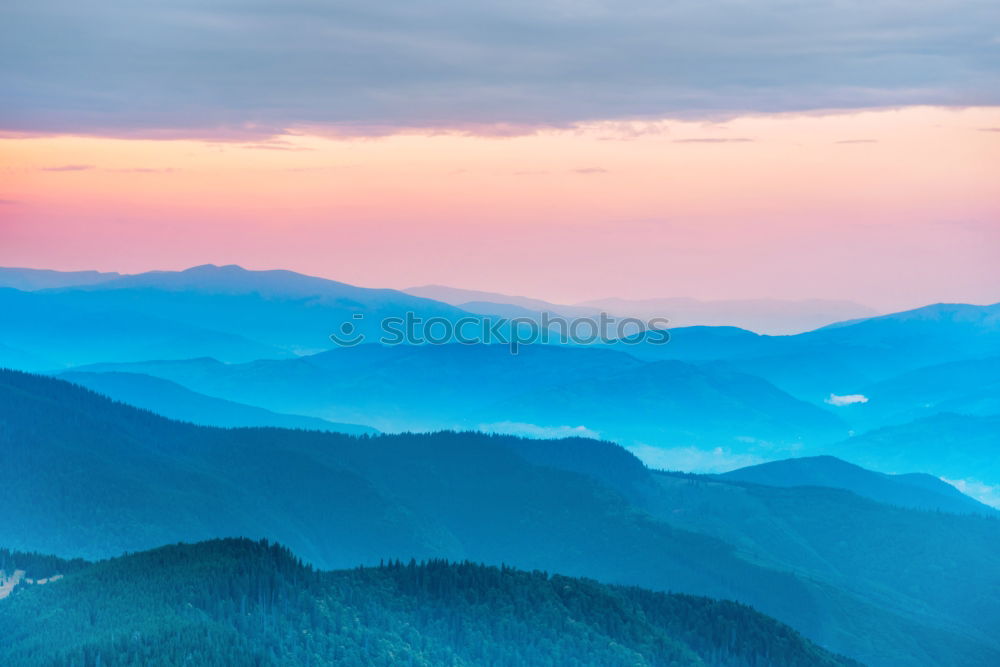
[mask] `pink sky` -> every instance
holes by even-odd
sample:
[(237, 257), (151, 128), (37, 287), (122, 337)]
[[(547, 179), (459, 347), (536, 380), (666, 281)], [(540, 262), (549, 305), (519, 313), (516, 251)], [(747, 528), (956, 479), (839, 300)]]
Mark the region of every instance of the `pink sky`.
[(604, 297), (793, 298), (847, 298), (888, 311), (936, 301), (1000, 302), (1000, 107), (954, 109), (910, 107), (847, 113), (757, 115), (720, 123), (660, 121), (596, 123), (517, 137), (410, 134), (347, 140), (302, 133), (256, 144), (47, 136), (0, 139), (0, 266), (131, 271), (180, 268), (203, 263), (237, 263), (250, 268), (287, 268), (360, 285), (397, 287), (433, 283), (535, 296), (565, 302)]

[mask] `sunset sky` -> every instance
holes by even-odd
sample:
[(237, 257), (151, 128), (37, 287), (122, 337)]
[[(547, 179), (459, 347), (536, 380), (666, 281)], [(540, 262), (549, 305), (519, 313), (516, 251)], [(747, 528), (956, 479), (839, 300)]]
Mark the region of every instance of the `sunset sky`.
[(564, 302), (606, 297), (839, 298), (889, 311), (935, 301), (997, 302), (1000, 291), (1000, 36), (994, 4), (962, 0), (983, 21), (951, 24), (945, 3), (844, 2), (839, 13), (769, 0), (741, 22), (749, 4), (732, 1), (727, 12), (638, 1), (626, 12), (602, 2), (479, 3), (429, 2), (418, 15), (404, 3), (388, 2), (366, 15), (334, 3), (224, 3), (124, 3), (101, 0), (94, 5), (16, 2), (0, 11), (0, 54), (6, 61), (0, 84), (9, 95), (0, 104), (0, 265), (135, 272), (210, 263), (291, 269), (361, 285), (396, 287), (435, 283), (536, 296)]

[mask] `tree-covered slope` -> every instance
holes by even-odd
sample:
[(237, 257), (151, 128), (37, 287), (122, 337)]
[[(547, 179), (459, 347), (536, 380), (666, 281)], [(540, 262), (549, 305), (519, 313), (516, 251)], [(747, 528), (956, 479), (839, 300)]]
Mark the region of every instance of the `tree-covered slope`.
[(383, 558), (468, 560), (591, 577), (607, 582), (738, 600), (788, 624), (821, 645), (876, 665), (986, 664), (1000, 659), (1000, 644), (982, 628), (1000, 621), (996, 552), (1000, 541), (1000, 521), (894, 508), (836, 489), (776, 488), (682, 479), (686, 493), (679, 503), (629, 452), (611, 443), (583, 439), (552, 441), (452, 432), (369, 437), (267, 428), (217, 429), (170, 421), (53, 378), (0, 371), (0, 488), (3, 492), (0, 533), (9, 547), (67, 556), (106, 557), (168, 543), (231, 536), (276, 539), (318, 567), (336, 568), (377, 563)]
[[(564, 454), (578, 471), (556, 469), (543, 441), (523, 441), (509, 437), (449, 433), (358, 438), (331, 433), (269, 429), (214, 429), (173, 422), (54, 379), (0, 371), (0, 445), (6, 457), (0, 475), (7, 510), (0, 514), (0, 532), (14, 548), (93, 558), (106, 557), (176, 541), (240, 535), (278, 539), (312, 562), (325, 567), (349, 567), (389, 557), (466, 559), (544, 569), (767, 604), (773, 612), (814, 618), (810, 594), (793, 578), (762, 569), (736, 558), (725, 543), (657, 522), (630, 504), (623, 494), (587, 473), (611, 458), (600, 453), (612, 451), (634, 465), (635, 460), (611, 443), (590, 443), (594, 451), (583, 457), (584, 447)], [(606, 475), (608, 485), (637, 476), (635, 467)]]
[[(717, 537), (735, 546), (742, 557), (778, 571), (793, 571), (802, 579), (829, 587), (823, 603), (836, 623), (825, 624), (809, 636), (831, 646), (855, 646), (851, 656), (873, 664), (988, 665), (1000, 661), (1000, 645), (994, 632), (1000, 621), (1000, 564), (995, 555), (1000, 547), (1000, 519), (909, 509), (876, 502), (842, 489), (815, 487), (775, 487), (723, 480), (710, 476), (657, 473), (659, 492), (648, 496), (646, 510), (670, 524)], [(878, 626), (877, 636), (868, 632)]]
[(590, 580), (472, 564), (395, 562), (372, 568), (322, 573), (303, 565), (287, 549), (265, 543), (231, 539), (164, 547), (79, 568), (54, 583), (19, 587), (11, 597), (0, 602), (0, 663), (23, 665), (323, 665), (592, 665), (835, 666), (855, 663), (820, 649), (791, 629), (740, 604), (603, 585)]

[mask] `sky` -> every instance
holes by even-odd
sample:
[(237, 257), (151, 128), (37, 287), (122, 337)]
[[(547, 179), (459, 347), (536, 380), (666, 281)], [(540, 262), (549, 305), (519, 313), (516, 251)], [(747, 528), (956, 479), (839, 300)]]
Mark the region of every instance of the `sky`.
[(688, 2), (553, 0), (381, 2), (182, 0), (66, 2), (12, 0), (0, 14), (0, 265), (133, 272), (209, 263), (291, 269), (361, 285), (393, 288), (435, 283), (572, 302), (607, 297), (824, 298), (853, 300), (886, 311), (938, 301), (1000, 302), (1000, 86), (1000, 5), (991, 1), (841, 0), (824, 4), (783, 0)]

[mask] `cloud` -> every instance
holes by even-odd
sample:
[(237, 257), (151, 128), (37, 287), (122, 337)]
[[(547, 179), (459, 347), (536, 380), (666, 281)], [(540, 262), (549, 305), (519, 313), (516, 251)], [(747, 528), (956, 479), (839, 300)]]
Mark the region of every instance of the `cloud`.
[(655, 469), (701, 473), (719, 473), (761, 463), (766, 459), (750, 454), (739, 453), (720, 447), (709, 449), (701, 449), (693, 447), (663, 448), (642, 444), (626, 447), (649, 467)]
[(92, 165), (74, 164), (62, 165), (58, 166), (42, 167), (40, 171), (57, 172), (66, 172), (90, 170), (96, 168)]
[(160, 168), (138, 167), (132, 167), (130, 168), (123, 168), (109, 169), (108, 171), (116, 173), (154, 174), (169, 173), (176, 171), (174, 168)]
[(708, 144), (735, 143), (746, 143), (755, 141), (749, 138), (690, 138), (688, 139), (678, 139), (673, 141), (673, 143), (704, 143)]
[(479, 430), (491, 433), (497, 433), (535, 438), (560, 438), (579, 437), (600, 439), (599, 433), (583, 426), (542, 426), (528, 423), (512, 422), (497, 422), (499, 423), (483, 424), (479, 426)]
[(16, 200), (6, 199), (0, 199), (0, 205), (6, 206), (11, 205), (16, 205), (20, 203), (20, 202)]
[(500, 137), (597, 121), (641, 122), (664, 118), (717, 118), (752, 113), (881, 107), (921, 104), (962, 106), (1000, 104), (994, 27), (1000, 22), (1000, 4), (978, 0), (927, 3), (898, 0), (847, 0), (837, 3), (791, 3), (786, 0), (679, 0), (667, 3), (657, 0), (567, 2), (563, 0), (428, 0), (423, 3), (301, 0), (232, 2), (228, 0), (122, 2), (118, 0), (45, 0), (0, 5), (0, 87), (4, 92), (0, 132), (88, 134), (154, 138), (189, 137), (253, 141), (305, 128), (324, 128), (333, 136), (374, 136), (409, 130), (451, 131)]
[(244, 149), (259, 150), (286, 151), (293, 152), (311, 151), (316, 150), (309, 147), (286, 145), (282, 143), (261, 143), (257, 144), (245, 144), (240, 147)]
[(974, 498), (987, 505), (1000, 509), (1000, 485), (990, 485), (974, 479), (965, 479), (953, 480), (942, 477), (941, 479), (957, 488), (961, 492)]
[(648, 136), (661, 136), (670, 133), (668, 124), (664, 121), (628, 121), (608, 120), (590, 124), (589, 128), (598, 132), (600, 141), (626, 141)]
[(997, 128), (980, 128), (979, 131), (984, 132), (1000, 132), (1000, 127), (995, 127)]
[[(123, 168), (113, 168), (102, 170), (112, 173), (125, 173), (148, 174), (169, 173), (176, 170), (172, 168), (132, 167), (127, 167)], [(41, 167), (39, 171), (56, 172), (66, 172), (87, 171), (97, 169), (94, 165), (84, 164), (69, 164), (65, 165)]]
[(838, 395), (831, 393), (827, 399), (824, 402), (831, 405), (839, 407), (855, 404), (863, 404), (869, 401), (867, 397), (861, 394), (843, 395)]
[(878, 140), (870, 139), (851, 139), (847, 140), (842, 140), (834, 142), (837, 144), (869, 144), (878, 143)]
[(608, 173), (608, 170), (602, 168), (596, 167), (591, 167), (587, 168), (581, 168), (573, 169), (572, 172), (578, 174), (586, 175), (597, 174), (601, 174)]

